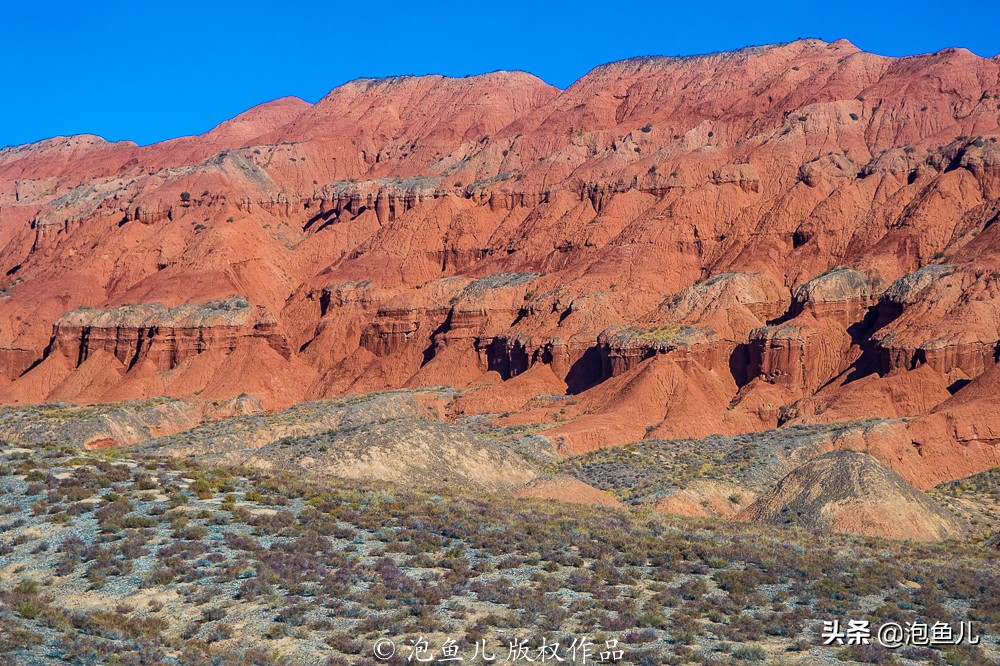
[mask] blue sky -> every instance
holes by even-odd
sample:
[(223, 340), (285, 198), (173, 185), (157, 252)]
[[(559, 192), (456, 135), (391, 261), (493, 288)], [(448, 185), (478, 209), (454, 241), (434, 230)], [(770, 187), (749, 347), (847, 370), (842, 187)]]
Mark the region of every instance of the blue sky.
[(53, 136), (86, 132), (145, 144), (182, 135), (200, 133), (256, 104), (291, 94), (313, 102), (341, 83), (360, 76), (437, 73), (458, 76), (502, 69), (523, 69), (564, 88), (598, 64), (638, 55), (687, 55), (791, 40), (801, 37), (846, 38), (865, 50), (886, 55), (909, 55), (960, 45), (984, 57), (1000, 54), (1000, 4), (993, 0), (958, 3), (785, 0), (779, 2), (665, 1), (640, 4), (538, 1), (489, 6), (474, 0), (423, 5), (410, 2), (225, 2), (134, 2), (124, 3), (25, 2), (5, 6), (0, 44), (0, 146), (19, 144)]

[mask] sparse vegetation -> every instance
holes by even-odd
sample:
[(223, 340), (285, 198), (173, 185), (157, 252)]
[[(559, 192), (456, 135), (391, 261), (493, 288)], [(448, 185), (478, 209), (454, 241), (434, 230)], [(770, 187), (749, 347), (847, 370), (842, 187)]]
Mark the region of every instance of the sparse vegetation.
[(644, 329), (627, 327), (614, 332), (608, 339), (609, 344), (616, 346), (628, 346), (633, 345), (646, 346), (665, 349), (674, 347), (695, 338), (699, 334), (697, 330), (689, 326), (667, 325), (653, 327)]
[(824, 444), (841, 433), (855, 429), (862, 432), (877, 428), (886, 421), (870, 420), (808, 426), (786, 426), (779, 429), (734, 436), (712, 436), (699, 440), (666, 440), (648, 439), (571, 458), (560, 463), (559, 470), (614, 495), (626, 503), (639, 505), (653, 503), (669, 491), (684, 488), (697, 479), (728, 481), (753, 489), (769, 488), (791, 470), (789, 459), (821, 451)]
[[(867, 653), (820, 646), (818, 624), (823, 618), (865, 617), (874, 598), (877, 615), (972, 621), (981, 634), (995, 635), (1000, 622), (995, 590), (1000, 581), (985, 552), (958, 546), (913, 545), (839, 536), (820, 536), (761, 526), (686, 520), (646, 511), (627, 512), (524, 500), (433, 494), (382, 483), (361, 484), (331, 479), (317, 485), (294, 477), (200, 467), (186, 462), (92, 454), (68, 448), (39, 447), (28, 457), (9, 447), (0, 457), (0, 501), (3, 507), (4, 564), (16, 577), (0, 584), (0, 649), (20, 661), (137, 663), (295, 663), (367, 663), (374, 638), (426, 635), (434, 646), (450, 634), (470, 645), (482, 636), (501, 654), (506, 634), (559, 637), (585, 631), (601, 641), (615, 639), (630, 663), (683, 663), (694, 655), (726, 650), (737, 663), (759, 663), (790, 649), (813, 663), (833, 657), (866, 663)], [(719, 447), (712, 467), (691, 458), (698, 470), (728, 469), (746, 441)], [(959, 663), (986, 663), (982, 646), (962, 652)], [(69, 524), (35, 528), (60, 512), (71, 517)], [(992, 480), (971, 480), (969, 488), (993, 488)], [(639, 460), (627, 449), (601, 453)], [(904, 580), (918, 580), (920, 588), (899, 585)], [(754, 468), (735, 466), (744, 477)], [(81, 606), (76, 598), (101, 601)]]

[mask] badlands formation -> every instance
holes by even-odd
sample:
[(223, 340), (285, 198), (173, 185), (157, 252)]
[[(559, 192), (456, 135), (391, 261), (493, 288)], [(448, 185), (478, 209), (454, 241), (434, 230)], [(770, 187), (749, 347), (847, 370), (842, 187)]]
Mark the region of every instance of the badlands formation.
[[(563, 91), (523, 72), (500, 72), (460, 79), (432, 76), (352, 80), (314, 104), (288, 97), (251, 109), (204, 134), (145, 146), (88, 136), (58, 137), (0, 153), (0, 399), (3, 404), (98, 403), (162, 396), (198, 401), (252, 400), (271, 413), (305, 401), (386, 390), (451, 386), (459, 393), (446, 407), (446, 421), (479, 416), (494, 426), (533, 426), (562, 458), (644, 439), (696, 438), (873, 418), (886, 420), (828, 447), (869, 453), (856, 474), (925, 488), (1000, 466), (1000, 62), (957, 49), (897, 60), (863, 52), (847, 42), (804, 41), (696, 57), (632, 59), (600, 66)], [(797, 500), (803, 475), (743, 514), (780, 515), (779, 499)], [(523, 492), (535, 496), (598, 493), (559, 479), (537, 481)], [(959, 532), (942, 517), (930, 537)], [(825, 480), (833, 457), (809, 470)]]

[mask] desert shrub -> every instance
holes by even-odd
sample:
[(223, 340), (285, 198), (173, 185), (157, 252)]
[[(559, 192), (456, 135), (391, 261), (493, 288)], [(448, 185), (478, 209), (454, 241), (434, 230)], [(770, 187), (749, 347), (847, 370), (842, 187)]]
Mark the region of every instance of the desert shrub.
[(618, 632), (636, 627), (635, 618), (627, 614), (614, 615), (604, 614), (600, 621), (600, 627), (606, 630)]
[(648, 629), (642, 631), (636, 632), (634, 631), (626, 633), (623, 637), (623, 642), (629, 644), (644, 644), (653, 642), (659, 639), (655, 631)]
[(853, 661), (868, 664), (893, 664), (898, 663), (894, 653), (886, 648), (874, 642), (866, 645), (854, 645), (846, 647), (838, 651), (837, 658), (842, 661)]
[(743, 645), (735, 648), (732, 653), (733, 658), (743, 661), (760, 662), (765, 660), (767, 656), (766, 651), (761, 647), (757, 645)]
[(293, 626), (302, 626), (305, 622), (305, 618), (308, 608), (300, 603), (295, 605), (287, 606), (281, 609), (274, 618), (276, 622), (286, 623)]
[(728, 570), (715, 573), (713, 577), (720, 588), (736, 598), (743, 598), (755, 592), (758, 585), (766, 583), (766, 578), (757, 568), (749, 568), (742, 570)]
[(33, 599), (23, 599), (12, 604), (12, 609), (20, 616), (25, 619), (34, 620), (40, 615), (44, 608), (42, 604)]
[(196, 479), (190, 486), (190, 491), (199, 499), (203, 500), (211, 498), (214, 494), (214, 490), (211, 483), (204, 479)]
[[(44, 636), (34, 631), (29, 630), (19, 625), (15, 620), (8, 618), (0, 618), (0, 655), (8, 656), (19, 650), (28, 650), (43, 643)], [(16, 661), (8, 661), (13, 666)]]
[(226, 609), (222, 607), (218, 606), (206, 609), (202, 613), (202, 622), (211, 622), (223, 620), (226, 616)]
[(263, 595), (271, 594), (273, 590), (268, 582), (255, 578), (249, 578), (243, 581), (238, 588), (234, 596), (235, 599), (244, 600), (250, 600)]
[(329, 636), (326, 640), (327, 645), (342, 653), (355, 655), (363, 653), (367, 648), (367, 644), (360, 640), (355, 635), (344, 633), (337, 633)]

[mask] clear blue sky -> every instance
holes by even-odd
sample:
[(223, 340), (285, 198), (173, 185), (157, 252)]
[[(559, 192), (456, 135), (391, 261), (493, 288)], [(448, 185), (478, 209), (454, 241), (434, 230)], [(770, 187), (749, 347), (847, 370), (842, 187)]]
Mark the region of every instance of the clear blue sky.
[(861, 0), (701, 1), (634, 3), (538, 0), (491, 6), (473, 0), (426, 5), (416, 2), (257, 2), (180, 1), (83, 3), (31, 1), (6, 3), (0, 40), (0, 147), (66, 134), (95, 133), (110, 139), (131, 139), (143, 144), (187, 134), (198, 134), (256, 104), (291, 94), (313, 102), (341, 83), (360, 76), (437, 73), (458, 76), (502, 69), (523, 69), (563, 88), (598, 64), (638, 55), (685, 55), (812, 37), (834, 40), (843, 36), (865, 50), (886, 55), (909, 55), (960, 45), (984, 57), (1000, 53), (1000, 1), (930, 2), (915, 0), (905, 3)]

